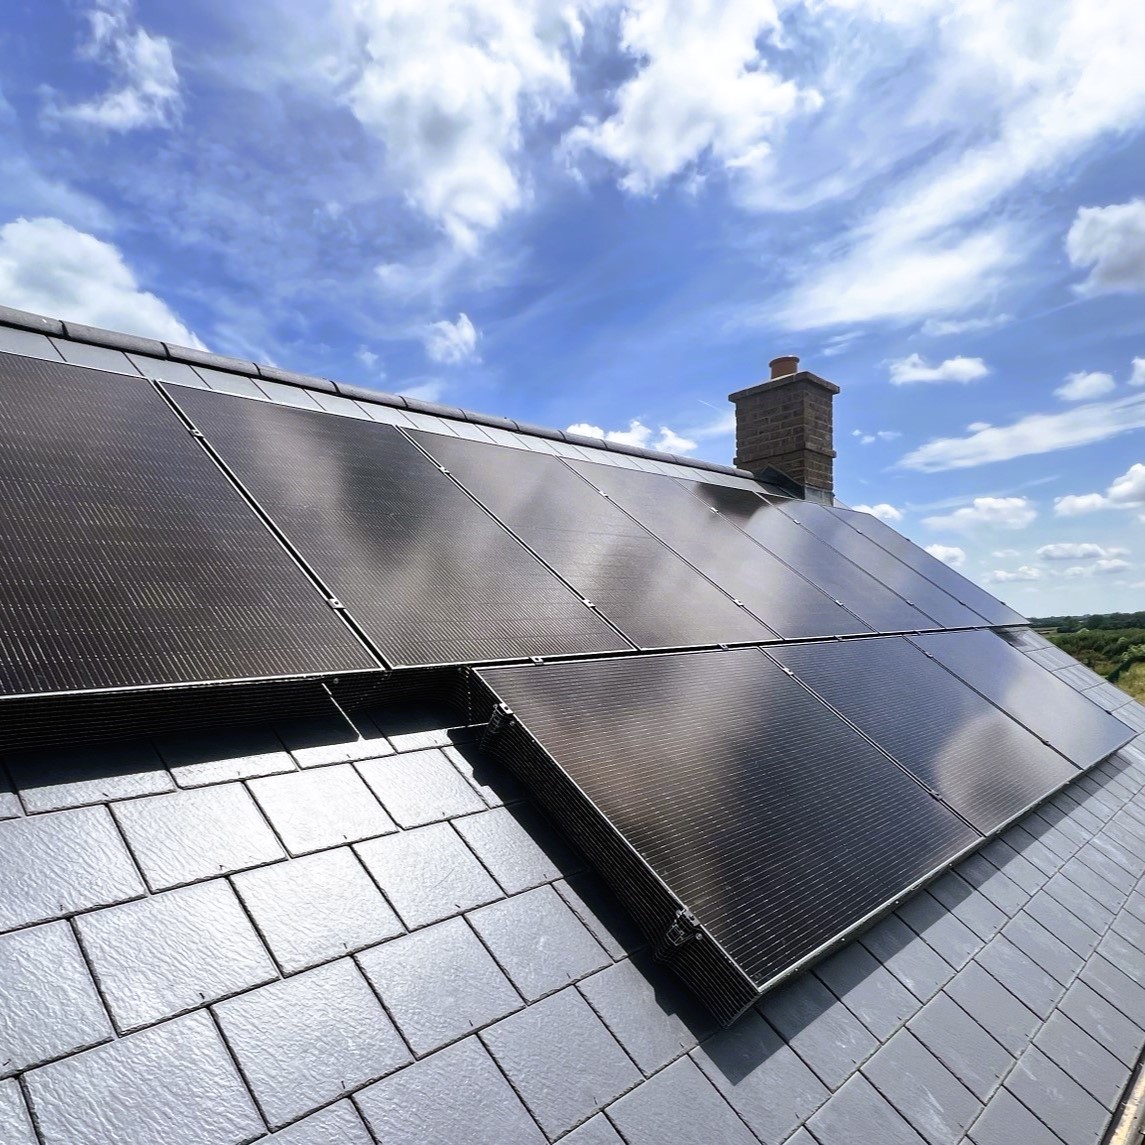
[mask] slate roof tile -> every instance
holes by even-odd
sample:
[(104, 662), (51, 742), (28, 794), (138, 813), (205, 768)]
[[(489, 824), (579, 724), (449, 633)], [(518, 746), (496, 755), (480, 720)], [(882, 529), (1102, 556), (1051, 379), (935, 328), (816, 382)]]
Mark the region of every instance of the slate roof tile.
[(4, 1141), (6, 1145), (39, 1145), (36, 1135), (18, 1084), (15, 1080), (0, 1081), (0, 1141)]
[(601, 1114), (592, 1118), (571, 1133), (561, 1138), (562, 1145), (624, 1145), (624, 1143), (605, 1115)]
[(819, 965), (814, 972), (846, 1005), (878, 1039), (884, 1040), (920, 1008), (921, 1002), (864, 948), (858, 944), (851, 944)]
[(1003, 930), (1002, 935), (1051, 975), (1064, 987), (1070, 984), (1084, 962), (1084, 957), (1074, 951), (1024, 911), (1013, 919)]
[(934, 881), (928, 888), (929, 893), (985, 942), (989, 942), (999, 933), (1009, 917), (980, 891), (974, 888), (955, 871), (951, 871)]
[(1062, 1145), (1062, 1140), (1010, 1093), (1003, 1089), (992, 1099), (979, 1119), (971, 1129), (970, 1138), (975, 1145), (1040, 1145)]
[(1094, 898), (1063, 872), (1056, 875), (1047, 882), (1044, 892), (1082, 921), (1094, 932), (1101, 933), (1110, 925), (1116, 914), (1116, 908), (1112, 908)]
[(978, 964), (1007, 988), (1011, 993), (1042, 1018), (1048, 1017), (1066, 987), (1046, 971), (1004, 936), (1000, 936), (987, 945), (979, 957)]
[(1037, 1108), (1038, 1116), (1068, 1145), (1098, 1145), (1109, 1121), (1109, 1111), (1037, 1048), (1032, 1048), (1024, 1053), (1006, 1082), (1006, 1088), (1029, 1108)]
[(147, 742), (110, 746), (78, 747), (10, 753), (6, 758), (10, 773), (28, 813), (45, 812), (172, 790), (174, 785), (154, 748)]
[(243, 730), (174, 736), (159, 740), (158, 748), (176, 783), (182, 787), (192, 787), (282, 773), (294, 770), (295, 764), (274, 734), (265, 729)]
[(1125, 1066), (1133, 1067), (1145, 1046), (1145, 1030), (1125, 1016), (1120, 1009), (1082, 981), (1078, 981), (1067, 992), (1060, 1006), (1060, 1011), (1093, 1037), (1098, 1043), (1117, 1056)]
[(1013, 1062), (1012, 1053), (993, 1037), (948, 995), (944, 993), (937, 996), (912, 1019), (908, 1026), (913, 1035), (975, 1095), (984, 1101), (1002, 1080)]
[(559, 880), (553, 884), (561, 896), (604, 948), (616, 960), (643, 948), (647, 944), (632, 919), (597, 876), (586, 872), (572, 875), (566, 880)]
[(1088, 957), (1099, 941), (1099, 934), (1045, 891), (1040, 891), (1032, 897), (1023, 912), (1072, 950), (1083, 959)]
[(456, 821), (456, 828), (507, 894), (515, 894), (558, 878), (563, 871), (536, 839), (543, 836), (536, 816), (501, 807), (488, 810)]
[(849, 1145), (921, 1145), (923, 1139), (862, 1074), (855, 1074), (807, 1123), (812, 1135), (823, 1145), (845, 1142)]
[(955, 970), (960, 969), (969, 962), (985, 943), (953, 914), (948, 911), (928, 893), (924, 891), (913, 896), (898, 908), (896, 915), (906, 923)]
[(325, 717), (310, 717), (279, 723), (274, 727), (278, 737), (300, 767), (304, 768), (325, 766), (388, 755), (394, 750), (386, 738), (379, 735), (364, 736), (338, 712)]
[(8, 818), (23, 816), (23, 808), (18, 797), (14, 791), (10, 780), (2, 762), (0, 762), (0, 820)]
[(265, 1145), (373, 1145), (373, 1140), (356, 1110), (349, 1100), (342, 1100), (317, 1113), (313, 1114), (265, 1139)]
[(928, 1001), (954, 974), (954, 968), (899, 918), (895, 915), (890, 915), (863, 934), (860, 940), (865, 948), (886, 967), (921, 1001)]
[(1140, 1027), (1145, 1028), (1145, 989), (1097, 952), (1086, 964), (1078, 978), (1096, 992), (1118, 1008), (1126, 1016)]
[(393, 819), (402, 827), (413, 827), (483, 810), (487, 805), (440, 749), (428, 749), (357, 763), (357, 770)]
[(1124, 1068), (1114, 1055), (1100, 1045), (1061, 1011), (1053, 1013), (1032, 1043), (1111, 1112), (1115, 1108), (1125, 1087), (1126, 1077)]
[(946, 987), (945, 992), (988, 1033), (1012, 1054), (1018, 1054), (1033, 1036), (1041, 1021), (1038, 1015), (979, 964), (975, 962), (967, 965)]

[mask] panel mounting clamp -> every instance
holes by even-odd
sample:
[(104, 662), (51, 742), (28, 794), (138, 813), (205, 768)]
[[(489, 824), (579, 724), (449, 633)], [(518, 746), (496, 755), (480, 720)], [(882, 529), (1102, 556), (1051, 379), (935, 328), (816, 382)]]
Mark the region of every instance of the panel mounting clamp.
[(674, 950), (678, 949), (693, 940), (701, 940), (704, 936), (696, 916), (686, 907), (681, 907), (677, 911), (672, 921), (655, 947), (655, 957), (661, 961)]
[(485, 750), (508, 729), (516, 723), (516, 718), (510, 706), (500, 701), (494, 708), (480, 741), (480, 749)]

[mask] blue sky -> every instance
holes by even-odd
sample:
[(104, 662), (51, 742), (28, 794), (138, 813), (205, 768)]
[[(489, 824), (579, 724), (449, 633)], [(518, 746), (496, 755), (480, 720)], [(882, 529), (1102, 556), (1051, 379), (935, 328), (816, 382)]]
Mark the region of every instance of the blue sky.
[(1145, 34), (1137, 0), (539, 0), (338, 0), (327, 6), (279, 1), (8, 0), (0, 49), (0, 302), (547, 424), (577, 425), (727, 462), (734, 451), (727, 394), (765, 377), (767, 359), (786, 352), (843, 387), (836, 404), (837, 492), (845, 502), (870, 507), (1029, 615), (1145, 608)]

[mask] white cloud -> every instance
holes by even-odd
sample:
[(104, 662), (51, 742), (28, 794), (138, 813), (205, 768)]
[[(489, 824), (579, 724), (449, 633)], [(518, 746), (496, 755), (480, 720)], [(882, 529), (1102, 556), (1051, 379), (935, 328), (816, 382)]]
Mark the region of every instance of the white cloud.
[(1019, 556), (1021, 551), (1011, 548), (1006, 548), (993, 551), (991, 555), (997, 559), (1006, 559)]
[(1115, 389), (1116, 383), (1109, 373), (1078, 371), (1067, 375), (1066, 383), (1054, 390), (1055, 396), (1067, 401), (1084, 401), (1100, 397)]
[(901, 510), (888, 503), (878, 503), (874, 505), (856, 505), (852, 507), (855, 511), (867, 513), (887, 523), (896, 523), (902, 521), (904, 516)]
[(447, 388), (443, 379), (429, 378), (404, 386), (398, 390), (400, 394), (429, 402), (438, 402)]
[(82, 46), (80, 56), (108, 68), (114, 78), (112, 88), (98, 97), (72, 105), (61, 105), (53, 99), (44, 107), (47, 122), (70, 122), (117, 132), (146, 128), (170, 127), (178, 120), (181, 108), (180, 83), (169, 38), (152, 35), (135, 23), (133, 0), (96, 0), (94, 7), (86, 14), (90, 25), (89, 39)]
[(378, 354), (372, 351), (367, 346), (360, 346), (354, 355), (356, 360), (366, 369), (370, 371), (374, 371), (378, 365), (380, 359)]
[(968, 432), (975, 433), (991, 428), (991, 423), (980, 421), (969, 423), (966, 428)]
[(1025, 565), (1013, 570), (995, 570), (985, 578), (988, 582), (1001, 583), (1040, 580), (1044, 576), (1043, 571), (1033, 566)]
[(1145, 357), (1135, 357), (1132, 361), (1132, 368), (1129, 383), (1130, 386), (1145, 386)]
[(579, 434), (583, 436), (599, 438), (618, 443), (683, 455), (694, 451), (697, 446), (696, 441), (678, 434), (669, 428), (661, 425), (658, 434), (638, 419), (633, 419), (626, 430), (606, 431), (601, 427), (588, 423), (575, 423), (566, 427), (567, 432)]
[(962, 548), (954, 546), (947, 546), (939, 544), (926, 545), (926, 551), (938, 559), (955, 568), (963, 567), (966, 561), (966, 553)]
[(667, 452), (682, 455), (689, 454), (697, 448), (697, 442), (687, 437), (677, 434), (667, 427), (661, 426), (656, 448)]
[(1082, 566), (1074, 566), (1066, 569), (1063, 574), (1067, 578), (1089, 577), (1103, 575), (1114, 575), (1131, 567), (1130, 563), (1122, 559), (1114, 558), (1099, 560), (1090, 565)]
[(1145, 464), (1135, 463), (1123, 474), (1114, 479), (1104, 494), (1096, 493), (1063, 496), (1055, 500), (1054, 511), (1057, 516), (1073, 516), (1104, 509), (1135, 509), (1145, 505)]
[(954, 319), (950, 320), (928, 319), (921, 328), (921, 334), (930, 337), (938, 337), (964, 333), (979, 332), (995, 328), (1010, 322), (1010, 315), (1004, 314), (993, 317), (972, 318), (963, 320)]
[(957, 509), (952, 514), (924, 518), (924, 522), (929, 528), (962, 531), (983, 526), (1010, 529), (1023, 529), (1036, 519), (1037, 511), (1028, 498), (1016, 496), (1006, 497), (988, 497), (976, 497), (970, 505)]
[(456, 321), (443, 320), (431, 324), (425, 329), (423, 337), (426, 354), (434, 362), (453, 365), (475, 360), (478, 337), (478, 331), (465, 313), (460, 313)]
[(900, 431), (890, 431), (884, 430), (868, 433), (859, 429), (852, 430), (852, 436), (857, 437), (861, 445), (867, 445), (872, 444), (878, 441), (890, 441), (902, 436)]
[(1101, 207), (1079, 208), (1066, 238), (1066, 251), (1072, 266), (1080, 268), (1091, 268), (1088, 277), (1076, 289), (1084, 295), (1145, 290), (1145, 199), (1134, 199), (1129, 202)]
[(1079, 515), (1107, 507), (1107, 499), (1100, 493), (1077, 495), (1067, 495), (1055, 499), (1054, 508), (1055, 516), (1072, 516)]
[(933, 472), (970, 467), (1099, 442), (1145, 426), (1145, 395), (1139, 394), (1117, 400), (1080, 406), (1061, 413), (1028, 415), (1009, 426), (993, 426), (975, 431), (966, 437), (934, 439), (907, 454), (896, 464), (902, 468)]
[(981, 358), (970, 358), (959, 356), (945, 360), (936, 366), (929, 366), (918, 353), (912, 353), (908, 357), (890, 362), (890, 379), (892, 384), (899, 385), (914, 383), (939, 383), (943, 382), (970, 383), (979, 380), (988, 375), (989, 369)]
[(1124, 549), (1110, 548), (1094, 543), (1076, 543), (1064, 542), (1044, 545), (1037, 549), (1036, 555), (1044, 560), (1078, 560), (1096, 558), (1109, 558), (1118, 556), (1124, 553)]
[(195, 347), (203, 345), (159, 297), (142, 289), (116, 246), (78, 230), (56, 218), (21, 218), (0, 227), (0, 296), (6, 304), (29, 311)]

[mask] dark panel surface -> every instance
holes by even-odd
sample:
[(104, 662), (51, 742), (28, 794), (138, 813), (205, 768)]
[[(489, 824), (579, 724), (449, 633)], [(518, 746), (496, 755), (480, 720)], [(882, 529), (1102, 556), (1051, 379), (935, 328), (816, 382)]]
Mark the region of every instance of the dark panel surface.
[(1082, 769), (1103, 759), (1132, 738), (1133, 732), (1046, 669), (1041, 668), (995, 633), (981, 631), (932, 634), (913, 638), (917, 645), (1040, 737), (1045, 739)]
[(68, 365), (0, 355), (0, 489), (4, 501), (0, 576), (0, 693), (33, 693), (337, 672), (377, 666), (148, 383)]
[(1005, 625), (1024, 624), (1026, 620), (1017, 612), (976, 584), (910, 541), (888, 525), (871, 515), (837, 508), (827, 511), (887, 551), (960, 602), (980, 615), (991, 625)]
[(919, 573), (915, 568), (847, 524), (838, 510), (810, 502), (786, 501), (781, 503), (783, 512), (854, 563), (865, 569), (877, 580), (913, 604), (947, 628), (984, 626), (986, 620), (940, 586)]
[(616, 467), (570, 460), (566, 463), (659, 538), (782, 637), (793, 638), (867, 633), (871, 628), (696, 499), (673, 478)]
[(781, 664), (793, 670), (799, 678), (986, 835), (1077, 774), (1069, 762), (902, 637), (786, 646), (767, 650)]
[(392, 426), (174, 386), (168, 390), (256, 500), (394, 665), (409, 666), (627, 649), (629, 645)]
[(593, 601), (600, 611), (639, 647), (650, 648), (773, 640), (775, 635), (554, 457), (412, 430), (410, 435), (581, 595)]
[(480, 675), (509, 706), (527, 731), (757, 984), (765, 983), (970, 845), (977, 835), (756, 648), (722, 652), (659, 655), (481, 670)]
[(724, 487), (706, 482), (688, 482), (689, 490), (706, 505), (716, 510), (776, 556), (799, 571), (830, 596), (839, 601), (873, 629), (882, 632), (905, 632), (936, 629), (944, 626), (910, 604), (783, 512), (774, 503), (746, 490)]

